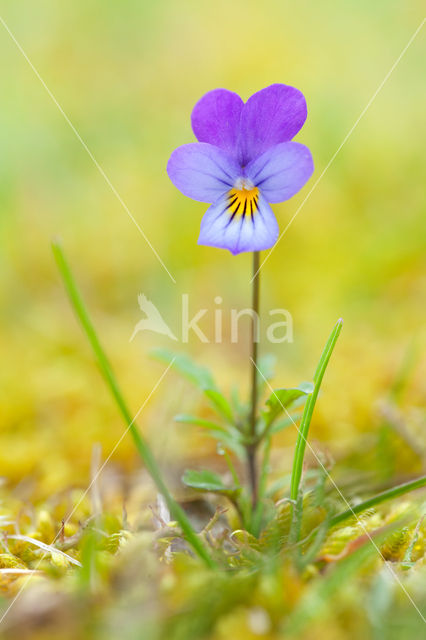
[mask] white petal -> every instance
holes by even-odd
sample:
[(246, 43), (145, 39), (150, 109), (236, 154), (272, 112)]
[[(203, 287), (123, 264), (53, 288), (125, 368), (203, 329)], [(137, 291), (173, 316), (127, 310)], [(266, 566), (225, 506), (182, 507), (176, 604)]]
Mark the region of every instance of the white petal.
[(209, 208), (202, 219), (198, 244), (228, 249), (234, 255), (243, 252), (259, 251), (272, 247), (278, 238), (279, 228), (273, 211), (260, 192), (257, 207), (252, 216), (249, 211), (245, 214), (239, 213), (232, 215), (229, 208), (229, 194), (223, 196)]

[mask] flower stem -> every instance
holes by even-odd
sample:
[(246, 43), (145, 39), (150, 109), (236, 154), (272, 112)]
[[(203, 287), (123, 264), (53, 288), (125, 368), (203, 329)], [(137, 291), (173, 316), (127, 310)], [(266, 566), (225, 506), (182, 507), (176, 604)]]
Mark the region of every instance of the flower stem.
[(104, 378), (109, 389), (116, 402), (134, 442), (135, 446), (158, 490), (163, 496), (172, 516), (179, 524), (186, 539), (190, 543), (194, 550), (207, 566), (214, 567), (215, 563), (201, 540), (196, 533), (182, 508), (173, 498), (164, 481), (159, 467), (148, 444), (136, 426), (119, 387), (111, 366), (101, 345), (82, 298), (73, 277), (72, 273), (59, 243), (55, 240), (52, 244), (53, 253), (72, 306), (78, 318), (94, 352)]
[(260, 256), (260, 251), (253, 252), (252, 307), (251, 341), (252, 346), (251, 361), (252, 366), (251, 371), (251, 399), (249, 431), (251, 442), (247, 449), (247, 453), (248, 473), (253, 509), (256, 508), (258, 497), (258, 484), (256, 455), (257, 451), (256, 434), (257, 392), (257, 372), (259, 320), (259, 288), (260, 276), (259, 272)]

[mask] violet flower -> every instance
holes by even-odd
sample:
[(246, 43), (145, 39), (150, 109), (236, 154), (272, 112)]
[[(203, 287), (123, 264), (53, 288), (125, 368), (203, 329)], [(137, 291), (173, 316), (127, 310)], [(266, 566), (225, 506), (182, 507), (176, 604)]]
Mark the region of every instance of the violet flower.
[(309, 148), (292, 140), (304, 124), (307, 113), (305, 98), (299, 90), (285, 84), (274, 84), (252, 95), (246, 103), (236, 94), (223, 88), (210, 91), (197, 102), (192, 113), (192, 127), (198, 142), (180, 146), (172, 154), (166, 167), (172, 183), (185, 195), (201, 202), (212, 203), (202, 219), (198, 244), (228, 249), (234, 254), (249, 251), (258, 251), (272, 247), (278, 238), (279, 228), (274, 214), (269, 204), (288, 200), (303, 187), (313, 173), (313, 161)]

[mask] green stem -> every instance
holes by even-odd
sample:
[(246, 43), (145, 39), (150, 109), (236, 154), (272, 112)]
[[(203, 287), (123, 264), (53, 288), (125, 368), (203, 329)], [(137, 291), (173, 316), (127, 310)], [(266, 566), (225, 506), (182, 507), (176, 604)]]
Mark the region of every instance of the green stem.
[(225, 448), (224, 450), (224, 457), (227, 465), (232, 477), (234, 483), (237, 488), (240, 488), (240, 481), (234, 465), (230, 456), (227, 450)]
[(171, 495), (162, 477), (160, 470), (149, 446), (137, 428), (125, 402), (111, 367), (99, 340), (81, 296), (78, 290), (69, 266), (59, 243), (55, 241), (52, 246), (54, 256), (64, 284), (72, 305), (94, 352), (104, 378), (115, 400), (134, 441), (135, 446), (158, 490), (163, 496), (174, 520), (178, 522), (187, 540), (192, 546), (194, 550), (209, 568), (216, 566), (206, 548), (194, 530), (184, 511)]
[(263, 455), (259, 484), (259, 500), (253, 514), (251, 530), (252, 529), (254, 536), (259, 536), (264, 508), (264, 503), (263, 499), (265, 496), (267, 483), (271, 446), (271, 437), (269, 436), (264, 440)]
[(251, 328), (252, 351), (251, 356), (251, 400), (249, 429), (250, 443), (247, 447), (247, 457), (248, 473), (252, 502), (252, 509), (255, 510), (258, 498), (258, 484), (256, 454), (257, 452), (256, 433), (257, 391), (257, 373), (259, 318), (259, 286), (260, 276), (259, 272), (260, 258), (260, 251), (253, 252), (252, 305), (253, 314)]
[(302, 473), (304, 456), (310, 424), (318, 395), (324, 374), (344, 321), (340, 319), (336, 324), (332, 331), (321, 356), (314, 378), (314, 390), (307, 400), (305, 406), (296, 443), (295, 452), (292, 470), (290, 494), (291, 499), (295, 501), (297, 500)]
[[(237, 511), (242, 526), (247, 528), (247, 513), (248, 511), (247, 506), (250, 507), (244, 499), (243, 493), (239, 492), (232, 497), (228, 495), (228, 497)], [(226, 449), (224, 447), (223, 452), (224, 458), (232, 477), (234, 484), (237, 489), (241, 489), (241, 483), (233, 463), (231, 457)]]

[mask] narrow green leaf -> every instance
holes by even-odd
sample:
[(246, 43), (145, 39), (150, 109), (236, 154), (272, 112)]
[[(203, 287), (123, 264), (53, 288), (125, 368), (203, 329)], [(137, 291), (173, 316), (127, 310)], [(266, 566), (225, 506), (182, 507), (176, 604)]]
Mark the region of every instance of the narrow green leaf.
[(227, 429), (221, 425), (205, 419), (195, 416), (189, 414), (185, 414), (181, 413), (183, 414), (178, 414), (174, 417), (174, 421), (180, 423), (192, 424), (200, 427), (223, 433), (228, 434)]
[(210, 401), (213, 407), (219, 415), (220, 415), (230, 424), (234, 424), (234, 418), (233, 414), (232, 409), (228, 401), (223, 395), (222, 393), (215, 389), (209, 388), (211, 389), (205, 389), (204, 392), (206, 396)]
[(298, 400), (313, 393), (314, 387), (313, 383), (309, 382), (302, 382), (298, 387), (292, 388), (281, 388), (275, 389), (266, 402), (268, 410), (264, 412), (265, 417), (268, 423), (275, 419), (277, 417), (284, 411), (294, 404)]
[(242, 460), (245, 459), (246, 453), (243, 442), (241, 433), (235, 428), (230, 425), (226, 427), (217, 424), (211, 421), (202, 419), (197, 417), (186, 414), (179, 414), (174, 418), (177, 423), (185, 423), (195, 425), (207, 430), (209, 436), (213, 438), (237, 455), (238, 458)]
[(314, 377), (315, 386), (305, 405), (295, 449), (294, 461), (293, 461), (291, 485), (291, 499), (297, 500), (302, 472), (304, 456), (309, 429), (316, 402), (324, 374), (343, 325), (343, 321), (341, 318), (336, 324), (332, 331), (323, 351), (318, 365)]
[(388, 489), (370, 498), (335, 516), (330, 519), (330, 527), (333, 527), (347, 519), (374, 507), (383, 502), (398, 497), (414, 490), (426, 487), (426, 475), (414, 480)]
[(209, 436), (215, 439), (219, 444), (233, 452), (238, 458), (242, 461), (246, 459), (246, 450), (243, 444), (232, 436), (223, 433), (210, 430), (209, 432)]
[(267, 383), (274, 377), (276, 364), (277, 359), (275, 355), (271, 354), (264, 354), (259, 357), (257, 365), (262, 374), (257, 376), (257, 380), (258, 390), (259, 397), (264, 390)]
[[(302, 382), (298, 387), (292, 388), (283, 388), (274, 390), (266, 402), (267, 408), (261, 411), (260, 420), (257, 427), (258, 439), (261, 440), (267, 436), (277, 432), (289, 425), (294, 423), (293, 417), (289, 415), (288, 410), (291, 406), (297, 407), (305, 402), (313, 390), (313, 384), (309, 382)], [(275, 421), (284, 411), (286, 414), (286, 418), (279, 425), (275, 425)]]
[(234, 492), (237, 487), (229, 487), (224, 484), (220, 476), (214, 472), (209, 470), (186, 470), (182, 476), (182, 480), (184, 484), (192, 488), (202, 491), (219, 493), (223, 493), (225, 494)]
[(151, 354), (154, 358), (168, 364), (172, 362), (172, 368), (201, 390), (210, 389), (217, 389), (212, 375), (208, 369), (195, 363), (190, 357), (185, 354), (181, 354), (175, 353), (171, 350), (163, 348), (157, 348), (152, 351)]
[(237, 385), (233, 385), (231, 389), (230, 395), (231, 399), (231, 405), (234, 412), (238, 414), (242, 414), (246, 409), (245, 405), (240, 401), (239, 393), (239, 389)]

